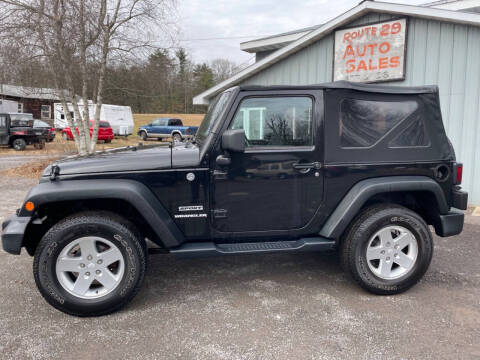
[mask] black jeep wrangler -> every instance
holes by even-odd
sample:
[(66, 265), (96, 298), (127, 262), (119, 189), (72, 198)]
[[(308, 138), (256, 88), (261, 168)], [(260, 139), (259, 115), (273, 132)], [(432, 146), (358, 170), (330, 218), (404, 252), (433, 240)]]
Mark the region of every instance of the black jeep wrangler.
[(462, 165), (456, 162), (454, 151), (445, 133), (439, 105), (438, 88), (434, 86), (407, 88), (339, 82), (313, 86), (235, 87), (220, 94), (210, 107), (192, 143), (118, 149), (87, 157), (66, 158), (47, 167), (38, 185), (31, 190), (17, 214), (3, 223), (2, 246), (8, 253), (19, 254), (23, 246), (34, 259), (33, 271), (39, 291), (51, 305), (67, 313), (82, 316), (107, 314), (121, 308), (138, 292), (144, 277), (148, 252), (170, 253), (180, 257), (278, 252), (338, 250), (344, 267), (361, 286), (375, 294), (397, 294), (413, 286), (426, 272), (432, 258), (433, 244), (430, 224), (439, 236), (453, 236), (462, 231), (468, 194), (460, 190)]
[(35, 148), (42, 149), (44, 148), (46, 140), (49, 134), (49, 129), (39, 128), (33, 128), (34, 120), (32, 114), (28, 113), (0, 113), (0, 145), (4, 145), (12, 147), (16, 150), (20, 151), (25, 149), (27, 145), (33, 144)]

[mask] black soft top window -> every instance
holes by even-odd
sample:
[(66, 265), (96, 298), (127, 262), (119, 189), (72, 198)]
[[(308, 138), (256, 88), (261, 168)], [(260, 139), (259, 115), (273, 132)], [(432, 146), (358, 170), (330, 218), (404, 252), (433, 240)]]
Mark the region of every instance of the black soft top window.
[(438, 94), (436, 90), (428, 92), (410, 93), (360, 91), (349, 89), (326, 89), (324, 93), (325, 101), (325, 163), (362, 163), (385, 162), (454, 160), (455, 156), (446, 135), (442, 120)]
[(419, 107), (416, 101), (403, 101), (393, 102), (369, 100), (363, 100), (352, 98), (346, 98), (341, 101), (341, 107), (339, 121), (339, 132), (342, 147), (370, 147), (378, 141), (396, 125), (412, 114)]

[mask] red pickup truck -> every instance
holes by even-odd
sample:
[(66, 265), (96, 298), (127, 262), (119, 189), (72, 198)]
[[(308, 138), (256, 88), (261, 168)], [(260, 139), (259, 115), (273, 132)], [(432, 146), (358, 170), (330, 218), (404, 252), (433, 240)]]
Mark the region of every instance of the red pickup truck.
[[(106, 143), (110, 143), (114, 137), (113, 131), (110, 125), (107, 121), (100, 121), (99, 123), (98, 136), (98, 140), (102, 140)], [(73, 135), (70, 127), (65, 127), (62, 131), (62, 138), (66, 140), (73, 140)], [(90, 121), (90, 127), (89, 129), (90, 133), (90, 137), (92, 136), (94, 124), (94, 121)], [(77, 126), (76, 128), (77, 134), (79, 134)]]

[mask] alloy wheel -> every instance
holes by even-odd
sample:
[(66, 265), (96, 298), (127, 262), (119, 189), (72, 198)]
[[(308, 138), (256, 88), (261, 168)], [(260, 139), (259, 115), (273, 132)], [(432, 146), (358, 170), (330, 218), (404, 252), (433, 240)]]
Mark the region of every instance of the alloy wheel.
[(413, 269), (418, 255), (418, 244), (417, 240), (411, 231), (401, 226), (386, 226), (373, 235), (369, 241), (366, 250), (366, 257), (369, 269), (377, 276), (382, 279), (387, 280), (396, 279), (405, 275)]
[(98, 237), (90, 236), (77, 239), (65, 246), (60, 253), (57, 259), (56, 266), (56, 276), (61, 286), (69, 293), (77, 297), (87, 299), (94, 299), (102, 297), (113, 291), (120, 283), (124, 275), (125, 263), (123, 256), (118, 247), (109, 240)]

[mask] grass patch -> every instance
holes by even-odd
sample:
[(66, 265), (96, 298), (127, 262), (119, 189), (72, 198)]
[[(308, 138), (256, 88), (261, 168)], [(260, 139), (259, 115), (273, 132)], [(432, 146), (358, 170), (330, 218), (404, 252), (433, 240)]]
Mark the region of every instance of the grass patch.
[(35, 179), (39, 179), (42, 174), (44, 169), (49, 165), (61, 157), (56, 156), (58, 157), (41, 158), (35, 161), (26, 163), (14, 168), (7, 169), (0, 172), (0, 176), (19, 177)]

